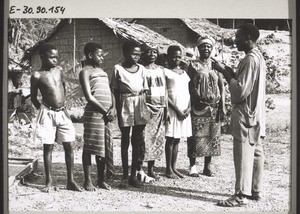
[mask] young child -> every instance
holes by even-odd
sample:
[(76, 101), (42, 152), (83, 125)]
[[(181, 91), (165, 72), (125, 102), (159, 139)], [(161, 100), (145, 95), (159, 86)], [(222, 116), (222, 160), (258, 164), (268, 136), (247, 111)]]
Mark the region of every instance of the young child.
[[(67, 169), (67, 189), (70, 190), (81, 191), (81, 189), (74, 180), (73, 176), (74, 156), (71, 142), (75, 140), (75, 129), (65, 107), (64, 106), (66, 97), (65, 94), (65, 82), (63, 76), (63, 71), (61, 67), (57, 66), (58, 58), (58, 51), (56, 47), (50, 44), (46, 43), (41, 46), (39, 52), (42, 63), (41, 68), (33, 73), (31, 77), (31, 99), (33, 104), (39, 111), (37, 117), (37, 124), (35, 136), (35, 139), (43, 143), (44, 163), (46, 178), (46, 185), (43, 189), (44, 192), (49, 192), (53, 189), (55, 190), (52, 185), (52, 151), (54, 142), (62, 142), (65, 152), (65, 157)], [(38, 89), (42, 96), (41, 102), (37, 99), (38, 93)]]
[(156, 61), (158, 57), (158, 46), (148, 45), (142, 45), (142, 51), (143, 51), (141, 59), (143, 64), (147, 70), (147, 81), (149, 88), (146, 98), (147, 104), (150, 109), (152, 114), (152, 118), (146, 126), (145, 131), (145, 156), (144, 161), (148, 161), (148, 175), (145, 174), (143, 170), (139, 171), (138, 173), (144, 183), (149, 183), (155, 179), (158, 179), (159, 177), (154, 171), (155, 160), (160, 159), (164, 152), (165, 130), (165, 125), (167, 118), (167, 113), (168, 99), (166, 85), (166, 79), (163, 67), (157, 65)]
[(96, 43), (87, 43), (84, 48), (84, 53), (86, 57), (85, 65), (79, 75), (80, 84), (81, 84), (84, 95), (87, 101), (87, 104), (84, 110), (84, 143), (82, 156), (84, 175), (85, 179), (83, 187), (88, 191), (94, 191), (96, 190), (92, 183), (90, 175), (91, 163), (91, 155), (95, 155), (96, 162), (97, 166), (98, 176), (97, 186), (104, 189), (112, 189), (104, 180), (104, 172), (106, 163), (107, 163), (108, 171), (111, 175), (113, 164), (113, 156), (112, 152), (113, 146), (113, 142), (110, 123), (115, 117), (116, 112), (114, 98), (110, 89), (108, 75), (99, 67), (103, 61), (104, 54), (102, 46)]
[[(138, 44), (132, 41), (126, 41), (123, 46), (123, 53), (125, 61), (123, 63), (115, 65), (111, 82), (111, 87), (115, 96), (116, 102), (119, 126), (122, 134), (121, 141), (121, 150), (123, 173), (123, 178), (120, 185), (123, 187), (127, 186), (127, 181), (131, 187), (142, 187), (143, 185), (139, 180), (138, 182), (136, 173), (144, 158), (144, 148), (145, 144), (144, 139), (144, 133), (145, 125), (150, 119), (150, 113), (146, 105), (144, 92), (148, 89), (146, 78), (146, 71), (143, 65), (138, 64), (141, 54), (141, 50)], [(128, 172), (128, 156), (129, 138), (130, 130), (132, 130), (131, 138), (132, 150), (132, 156), (131, 173), (129, 179)]]
[(188, 137), (192, 135), (191, 121), (190, 112), (191, 111), (190, 104), (189, 83), (190, 79), (186, 72), (180, 67), (181, 62), (182, 52), (179, 46), (170, 46), (167, 51), (168, 59), (168, 69), (165, 69), (166, 78), (168, 94), (169, 99), (168, 100), (170, 120), (170, 123), (166, 123), (166, 143), (165, 147), (166, 163), (166, 177), (171, 178), (183, 178), (183, 175), (177, 171), (176, 166), (177, 157), (178, 151), (178, 145), (181, 137)]

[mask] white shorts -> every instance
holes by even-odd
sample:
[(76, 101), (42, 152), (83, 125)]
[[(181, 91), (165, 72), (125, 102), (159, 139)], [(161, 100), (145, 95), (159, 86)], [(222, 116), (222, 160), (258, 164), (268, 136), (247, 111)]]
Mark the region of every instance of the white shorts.
[(48, 109), (49, 108), (45, 107), (42, 103), (37, 116), (35, 136), (35, 140), (40, 142), (44, 144), (54, 144), (54, 142), (70, 142), (75, 141), (75, 129), (72, 122), (70, 117), (66, 109), (60, 111), (56, 111)]

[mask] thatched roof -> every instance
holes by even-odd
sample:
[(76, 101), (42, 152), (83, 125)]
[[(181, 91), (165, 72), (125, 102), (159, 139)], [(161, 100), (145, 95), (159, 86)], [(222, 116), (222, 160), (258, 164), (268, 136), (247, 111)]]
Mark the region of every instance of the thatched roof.
[[(184, 53), (188, 53), (188, 55), (193, 55), (186, 48), (175, 40), (171, 40), (142, 25), (137, 24), (133, 23), (129, 23), (123, 20), (119, 19), (104, 18), (100, 18), (99, 21), (111, 29), (116, 36), (122, 39), (129, 40), (133, 40), (141, 44), (158, 45), (160, 53), (167, 53), (167, 48), (171, 45), (176, 45), (180, 46)], [(58, 32), (67, 24), (70, 23), (71, 19), (62, 19), (61, 21), (45, 39), (38, 42), (32, 47), (26, 51), (21, 61), (28, 61), (33, 53), (38, 49), (40, 45), (47, 42)], [(184, 58), (188, 58), (185, 55)]]
[[(231, 29), (226, 29), (219, 26), (203, 18), (177, 18), (193, 33), (197, 35), (195, 36), (201, 37), (205, 36), (212, 37), (217, 41), (221, 43), (222, 39), (229, 45), (234, 41), (230, 41), (234, 35), (235, 34), (235, 30)], [(125, 18), (120, 20), (126, 21), (130, 23), (134, 23), (139, 19), (137, 18), (131, 18), (133, 19), (131, 19)]]
[(101, 21), (110, 28), (112, 29), (115, 34), (120, 36), (128, 40), (133, 40), (139, 43), (140, 44), (148, 44), (152, 46), (154, 45), (159, 47), (159, 51), (162, 53), (166, 53), (167, 52), (167, 48), (171, 45), (176, 45), (180, 46), (183, 51), (187, 51), (183, 45), (174, 40), (171, 40), (152, 30), (142, 25), (134, 23), (130, 23), (123, 20), (112, 19), (108, 18), (103, 18), (105, 19), (98, 19)]
[(223, 39), (229, 39), (233, 37), (235, 32), (235, 30), (231, 29), (226, 29), (219, 26), (205, 19), (193, 18), (182, 18), (184, 19), (180, 19), (187, 27), (196, 33), (200, 36), (207, 36), (212, 37), (217, 41), (221, 41), (223, 36)]

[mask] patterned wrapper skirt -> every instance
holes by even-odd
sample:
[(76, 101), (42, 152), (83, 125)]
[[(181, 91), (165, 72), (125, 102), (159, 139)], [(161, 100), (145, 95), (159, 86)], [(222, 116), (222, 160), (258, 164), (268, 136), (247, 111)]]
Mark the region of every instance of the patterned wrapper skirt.
[(113, 137), (111, 129), (111, 123), (104, 124), (103, 116), (100, 112), (85, 111), (84, 116), (84, 144), (83, 149), (85, 152), (105, 158), (107, 167), (108, 174), (112, 174), (114, 166), (113, 165)]
[(193, 158), (197, 157), (210, 156), (217, 156), (221, 155), (221, 152), (219, 140), (220, 132), (221, 127), (219, 122), (216, 122), (218, 108), (214, 108), (207, 106), (204, 110), (200, 111), (196, 111), (192, 108), (192, 137), (188, 138), (187, 142), (188, 144), (188, 157), (193, 157)]
[(144, 161), (149, 161), (156, 160), (161, 158), (164, 152), (165, 135), (164, 114), (164, 107), (153, 110), (152, 108), (152, 117), (150, 121), (146, 126), (145, 131), (145, 156)]

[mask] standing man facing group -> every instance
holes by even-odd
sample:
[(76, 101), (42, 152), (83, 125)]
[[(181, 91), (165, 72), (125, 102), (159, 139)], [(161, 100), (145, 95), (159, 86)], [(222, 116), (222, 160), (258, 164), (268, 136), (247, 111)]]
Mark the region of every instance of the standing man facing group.
[(264, 157), (261, 139), (265, 137), (265, 86), (266, 76), (265, 71), (266, 67), (265, 62), (261, 53), (255, 43), (259, 37), (259, 30), (254, 24), (246, 24), (239, 27), (236, 33), (235, 43), (239, 51), (243, 51), (246, 55), (240, 62), (235, 73), (230, 68), (215, 61), (214, 68), (223, 74), (229, 85), (229, 89), (231, 96), (232, 107), (231, 120), (231, 128), (233, 139), (233, 153), (236, 179), (235, 184), (235, 195), (226, 200), (220, 201), (217, 205), (229, 207), (244, 205), (247, 203), (247, 199), (260, 200), (262, 196), (262, 175), (263, 171)]

